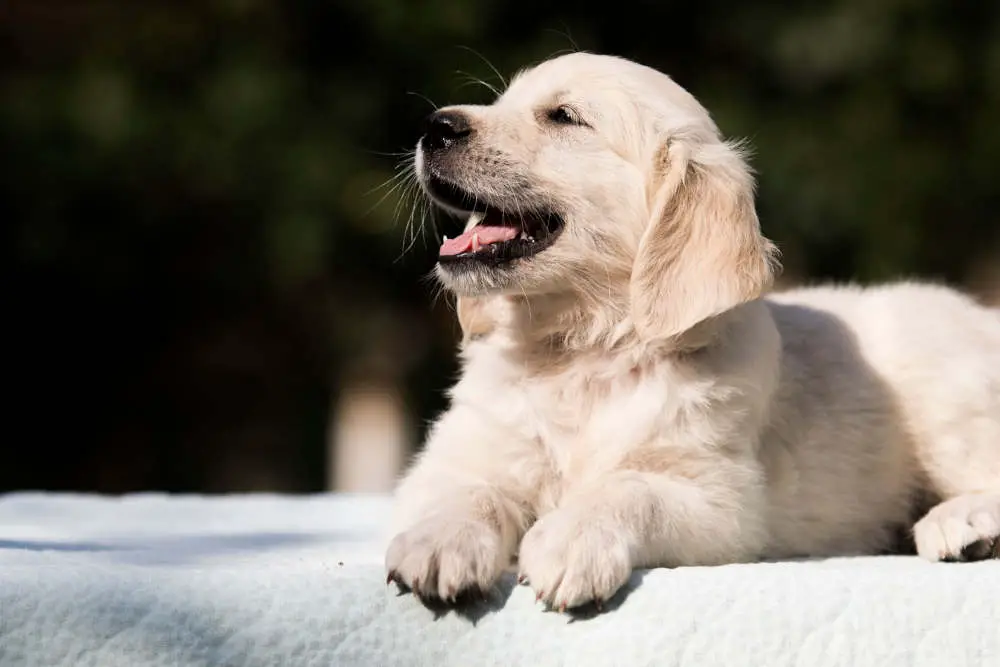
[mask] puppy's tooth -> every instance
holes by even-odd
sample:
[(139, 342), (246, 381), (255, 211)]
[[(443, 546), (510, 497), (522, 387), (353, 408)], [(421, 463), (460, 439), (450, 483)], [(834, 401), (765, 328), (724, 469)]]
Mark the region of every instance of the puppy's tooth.
[(443, 240), (445, 242), (447, 242), (449, 239), (450, 238), (446, 235), (444, 235)]
[(478, 234), (474, 234), (472, 241), (472, 252), (478, 252), (481, 246), (479, 239)]

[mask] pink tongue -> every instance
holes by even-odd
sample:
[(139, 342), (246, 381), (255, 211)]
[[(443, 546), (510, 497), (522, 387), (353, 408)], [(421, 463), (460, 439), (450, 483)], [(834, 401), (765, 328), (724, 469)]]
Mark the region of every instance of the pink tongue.
[(446, 240), (440, 248), (439, 256), (452, 256), (472, 251), (474, 236), (478, 236), (478, 245), (483, 246), (499, 242), (511, 240), (518, 237), (520, 230), (513, 226), (487, 226), (481, 224), (453, 239)]

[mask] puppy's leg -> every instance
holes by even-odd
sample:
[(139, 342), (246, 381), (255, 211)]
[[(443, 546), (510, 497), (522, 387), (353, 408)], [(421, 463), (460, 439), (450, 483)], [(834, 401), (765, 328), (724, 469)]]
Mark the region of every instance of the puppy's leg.
[(918, 554), (926, 559), (957, 561), (1000, 557), (1000, 375), (999, 356), (994, 354), (992, 360), (985, 352), (982, 356), (988, 360), (979, 371), (993, 374), (985, 383), (977, 374), (966, 384), (980, 391), (958, 394), (951, 404), (941, 404), (923, 435), (918, 455), (934, 494), (943, 500), (915, 525), (913, 531)]
[(540, 467), (533, 464), (533, 451), (528, 443), (503, 440), (497, 435), (510, 430), (489, 427), (482, 415), (460, 405), (448, 412), (434, 427), (424, 452), (396, 490), (394, 526), (397, 533), (388, 546), (385, 563), (389, 580), (405, 585), (418, 595), (450, 600), (467, 590), (487, 591), (509, 563), (519, 540), (530, 520), (530, 494), (537, 481), (531, 477)]
[[(1000, 557), (1000, 421), (980, 417), (965, 423), (979, 426), (956, 433), (942, 432), (934, 442), (935, 447), (928, 447), (923, 452), (923, 463), (929, 474), (935, 494), (946, 499), (929, 511), (912, 529), (918, 555), (930, 560), (965, 561)], [(1000, 414), (1000, 404), (995, 411)]]
[(966, 561), (1000, 558), (1000, 493), (975, 493), (955, 497), (940, 503), (914, 526), (914, 536), (918, 555), (931, 560)]
[(760, 556), (765, 540), (762, 494), (759, 476), (752, 464), (737, 464), (723, 460), (715, 463), (714, 470), (699, 478), (683, 478), (669, 473), (617, 472), (608, 474), (566, 499), (558, 509), (540, 518), (524, 537), (519, 554), (520, 569), (540, 599), (557, 609), (571, 608), (592, 601), (599, 604), (613, 595), (628, 579), (634, 567), (718, 564), (752, 560)]
[[(998, 556), (1000, 533), (1000, 310), (981, 308), (957, 299), (942, 305), (948, 308), (939, 319), (948, 321), (948, 328), (936, 330), (938, 334), (936, 346), (942, 356), (926, 358), (933, 371), (901, 385), (912, 398), (910, 421), (916, 440), (916, 456), (932, 494), (943, 501), (914, 526), (914, 538), (919, 556), (933, 560), (976, 560)], [(916, 350), (912, 364), (915, 368), (920, 351)]]

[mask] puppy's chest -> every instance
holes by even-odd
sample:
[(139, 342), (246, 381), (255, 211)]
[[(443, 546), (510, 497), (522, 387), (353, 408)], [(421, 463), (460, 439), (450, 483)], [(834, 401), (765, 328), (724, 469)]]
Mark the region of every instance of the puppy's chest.
[(676, 414), (677, 406), (666, 383), (626, 378), (599, 379), (580, 377), (555, 376), (542, 378), (523, 377), (517, 382), (498, 389), (491, 404), (497, 418), (534, 449), (534, 453), (545, 457), (552, 470), (562, 477), (585, 478), (590, 471), (597, 472), (614, 466), (627, 452), (652, 440), (669, 427)]

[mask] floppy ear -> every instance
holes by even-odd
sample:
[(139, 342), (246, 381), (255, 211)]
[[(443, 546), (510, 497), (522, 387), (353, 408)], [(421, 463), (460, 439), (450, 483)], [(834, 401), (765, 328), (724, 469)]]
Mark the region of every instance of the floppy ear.
[(494, 323), (491, 317), (487, 314), (485, 306), (479, 297), (456, 297), (456, 309), (460, 326), (462, 330), (463, 343), (487, 334), (493, 329)]
[(771, 286), (777, 265), (775, 246), (761, 234), (755, 209), (753, 177), (737, 147), (725, 144), (713, 147), (698, 160), (691, 159), (688, 148), (679, 142), (660, 154), (665, 160), (655, 185), (651, 220), (640, 242), (630, 281), (630, 306), (635, 327), (644, 340), (675, 338), (703, 321), (760, 296)]

